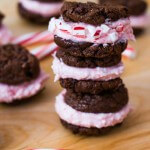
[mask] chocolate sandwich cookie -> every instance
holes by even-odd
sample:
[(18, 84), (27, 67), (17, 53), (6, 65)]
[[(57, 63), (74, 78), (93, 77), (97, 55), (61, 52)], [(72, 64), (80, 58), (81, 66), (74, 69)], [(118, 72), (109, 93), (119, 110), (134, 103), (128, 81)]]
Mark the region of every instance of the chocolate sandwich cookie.
[(128, 102), (128, 94), (127, 90), (124, 86), (120, 86), (117, 90), (113, 91), (105, 91), (98, 95), (89, 94), (77, 93), (72, 92), (74, 91), (68, 90), (66, 93), (64, 97), (65, 103), (72, 107), (74, 109), (81, 112), (92, 113), (112, 113), (120, 111), (123, 107), (125, 107)]
[(15, 85), (19, 84), (23, 82), (27, 82), (37, 78), (40, 72), (40, 68), (39, 63), (36, 57), (30, 54), (26, 49), (21, 46), (17, 45), (13, 45), (9, 44), (9, 45), (0, 46), (0, 82), (3, 83), (11, 85)]
[[(141, 0), (100, 0), (100, 4), (107, 4), (116, 5), (114, 6), (118, 5), (122, 5), (128, 8), (129, 13), (129, 17), (130, 16), (138, 17), (141, 16), (146, 13), (147, 8), (148, 6), (146, 2), (147, 1)], [(140, 27), (135, 27), (133, 26), (134, 35), (137, 36), (141, 35), (144, 31), (144, 28)], [(132, 24), (132, 20), (131, 18), (131, 22)], [(138, 23), (138, 20), (137, 21)]]
[(47, 24), (49, 21), (51, 17), (59, 17), (60, 15), (60, 11), (63, 1), (64, 0), (55, 0), (57, 1), (51, 0), (20, 0), (18, 4), (18, 10), (20, 15), (24, 18), (33, 23), (40, 24)]
[(104, 4), (100, 5), (90, 2), (86, 3), (74, 2), (65, 2), (61, 10), (61, 15), (58, 19), (52, 18), (49, 23), (49, 31), (54, 35), (54, 39), (56, 43), (61, 49), (55, 53), (52, 68), (56, 76), (55, 81), (60, 80), (61, 87), (65, 88), (56, 98), (55, 109), (63, 125), (75, 133), (86, 135), (100, 135), (108, 132), (112, 128), (123, 122), (123, 121), (127, 116), (130, 111), (128, 92), (121, 80), (120, 76), (123, 71), (123, 67), (121, 62), (121, 53), (127, 48), (127, 42), (129, 39), (134, 40), (132, 28), (130, 25), (130, 21), (128, 17), (128, 11), (125, 6), (119, 5)]
[(108, 4), (117, 6), (115, 5), (119, 4), (117, 5), (122, 5), (128, 8), (129, 14), (129, 15), (134, 16), (138, 16), (142, 14), (144, 14), (147, 9), (147, 7), (148, 7), (146, 2), (143, 0), (100, 0), (100, 4)]
[(105, 45), (101, 44), (97, 44), (86, 42), (75, 42), (70, 40), (66, 40), (60, 37), (56, 36), (54, 36), (54, 39), (57, 45), (62, 48), (62, 50), (66, 51), (68, 53), (73, 56), (78, 57), (86, 57), (103, 58), (108, 57), (114, 55), (121, 55), (122, 52), (126, 49), (127, 45), (128, 42), (120, 42), (122, 41), (112, 44), (107, 44)]
[(70, 66), (84, 68), (89, 68), (104, 67), (109, 67), (114, 66), (120, 63), (121, 61), (121, 54), (117, 55), (112, 55), (107, 57), (101, 58), (93, 58), (77, 57), (73, 56), (66, 52), (62, 50), (58, 50), (60, 51), (57, 51), (56, 55), (59, 59), (63, 59), (61, 60), (66, 64)]
[(112, 130), (114, 128), (118, 127), (123, 123), (120, 123), (114, 126), (99, 128), (101, 129), (94, 127), (89, 128), (73, 125), (74, 124), (70, 124), (65, 121), (61, 119), (60, 120), (64, 127), (66, 127), (66, 128), (71, 130), (74, 134), (78, 134), (88, 136), (97, 136), (106, 134)]
[[(128, 0), (127, 3), (127, 8), (128, 6), (130, 16), (138, 17), (141, 16), (146, 13), (147, 8), (148, 6), (146, 2), (147, 1), (141, 0)], [(144, 27), (134, 27), (133, 25), (133, 31), (135, 36), (139, 36), (144, 33)], [(131, 22), (132, 24), (132, 19)], [(138, 20), (137, 21), (138, 23)]]
[(146, 11), (148, 6), (146, 2), (143, 0), (127, 0), (126, 3), (126, 5), (129, 10), (129, 14), (133, 16), (138, 16), (144, 14)]
[(42, 71), (40, 67), (38, 59), (33, 55), (29, 53), (29, 51), (23, 47), (19, 45), (15, 45), (9, 44), (8, 45), (0, 46), (0, 96), (0, 103), (11, 103), (18, 101), (24, 102), (24, 101), (42, 91), (45, 86), (46, 81), (48, 80), (49, 76)]
[(128, 17), (128, 12), (126, 8), (127, 7), (122, 6), (104, 5), (99, 5), (91, 2), (85, 3), (67, 2), (65, 2), (61, 10), (62, 18), (63, 16), (64, 21), (69, 22), (80, 22), (90, 24), (96, 26), (100, 25), (104, 23), (106, 19), (109, 19), (109, 21), (115, 21), (121, 18), (124, 18)]
[(61, 77), (60, 82), (61, 86), (66, 89), (71, 90), (78, 93), (83, 93), (96, 94), (100, 94), (102, 92), (106, 91), (110, 91), (110, 90), (112, 91), (117, 90), (121, 85), (122, 87), (123, 83), (121, 79), (119, 78), (107, 81), (99, 81), (87, 80), (83, 80), (67, 79), (62, 79)]
[[(42, 24), (47, 24), (50, 18), (51, 17), (44, 17), (42, 16), (43, 15), (37, 14), (30, 12), (24, 8), (21, 4), (18, 4), (18, 6), (19, 14), (24, 18), (28, 20), (33, 23)], [(59, 15), (56, 15), (56, 17), (59, 17)]]

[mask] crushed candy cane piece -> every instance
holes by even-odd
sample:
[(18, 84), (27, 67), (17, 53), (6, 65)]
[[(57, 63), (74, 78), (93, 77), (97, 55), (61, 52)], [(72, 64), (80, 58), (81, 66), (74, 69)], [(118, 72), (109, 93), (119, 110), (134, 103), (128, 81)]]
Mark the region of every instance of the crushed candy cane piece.
[(83, 27), (74, 27), (74, 30), (85, 30), (85, 28)]
[(80, 39), (80, 36), (85, 36), (85, 28), (84, 27), (76, 26), (78, 27), (74, 27), (73, 31), (73, 35), (77, 37), (78, 34)]
[(75, 35), (75, 37), (82, 38), (83, 38), (83, 39), (87, 37), (84, 35)]
[(103, 33), (107, 33), (110, 29), (107, 25), (103, 24), (101, 25), (101, 29)]
[[(63, 24), (60, 22), (58, 23), (59, 24), (58, 27), (60, 30), (65, 30), (68, 31), (68, 32), (71, 31), (71, 29), (69, 25), (66, 24)], [(57, 22), (56, 22), (57, 23)]]
[(70, 32), (69, 31), (64, 29), (60, 29), (61, 31), (66, 33), (69, 34)]
[(122, 32), (124, 28), (123, 25), (119, 25), (118, 27), (117, 25), (116, 31), (118, 32)]
[(117, 32), (113, 32), (115, 33), (110, 33), (109, 36), (110, 40), (114, 42), (115, 42), (118, 36)]
[(101, 30), (97, 30), (94, 35), (95, 37), (95, 39), (101, 38), (100, 37)]
[(123, 56), (129, 59), (134, 59), (136, 57), (137, 53), (137, 51), (129, 45), (128, 45), (126, 49), (122, 54)]

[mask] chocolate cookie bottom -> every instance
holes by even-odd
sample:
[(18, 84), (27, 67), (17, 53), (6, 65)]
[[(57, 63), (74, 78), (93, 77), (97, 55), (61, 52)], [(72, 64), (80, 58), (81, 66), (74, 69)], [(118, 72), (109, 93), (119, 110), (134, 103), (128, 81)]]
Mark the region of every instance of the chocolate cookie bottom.
[(75, 134), (79, 134), (87, 136), (98, 136), (106, 134), (112, 130), (114, 128), (121, 126), (122, 123), (120, 123), (114, 126), (101, 128), (102, 129), (91, 127), (93, 128), (90, 128), (82, 127), (70, 124), (65, 121), (61, 119), (60, 120), (63, 125), (64, 126), (69, 129)]
[(24, 18), (33, 23), (38, 24), (48, 24), (49, 21), (51, 17), (59, 17), (60, 15), (61, 14), (56, 14), (52, 16), (46, 17), (42, 16), (42, 15), (31, 12), (27, 10), (19, 3), (18, 6), (18, 10), (20, 15)]
[(123, 86), (123, 83), (121, 79), (122, 78), (119, 78), (107, 81), (100, 81), (84, 80), (77, 80), (69, 78), (70, 79), (62, 79), (61, 77), (60, 82), (60, 83), (63, 88), (73, 90), (74, 92), (81, 93), (98, 94), (99, 94), (104, 91), (115, 90), (117, 90), (122, 84)]

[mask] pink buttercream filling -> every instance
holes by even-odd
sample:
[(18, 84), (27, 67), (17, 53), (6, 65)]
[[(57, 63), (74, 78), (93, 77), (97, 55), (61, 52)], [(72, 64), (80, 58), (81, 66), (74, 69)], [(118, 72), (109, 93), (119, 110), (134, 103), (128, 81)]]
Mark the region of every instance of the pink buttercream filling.
[(54, 72), (56, 76), (55, 77), (55, 81), (59, 80), (61, 78), (65, 79), (66, 78), (72, 78), (78, 80), (96, 80), (101, 81), (99, 80), (106, 81), (120, 77), (124, 70), (124, 65), (121, 63), (120, 63), (117, 65), (112, 67), (102, 68), (104, 67), (88, 68), (81, 68), (69, 66), (63, 63), (63, 61), (54, 56), (54, 58), (52, 66), (53, 72)]
[(63, 92), (59, 94), (56, 98), (56, 103), (55, 105), (56, 111), (61, 119), (62, 119), (71, 124), (83, 127), (87, 127), (88, 128), (92, 127), (101, 128), (106, 127), (113, 126), (117, 124), (122, 122), (127, 116), (131, 109), (128, 103), (123, 109), (118, 112), (114, 113), (97, 113), (99, 114), (89, 113), (81, 112), (74, 109), (68, 105), (64, 102), (64, 95), (66, 91), (64, 90)]
[(143, 14), (145, 15), (137, 16), (132, 16), (130, 17), (131, 25), (131, 26), (136, 27), (142, 27), (140, 28), (150, 26), (150, 14)]
[(34, 95), (42, 89), (44, 88), (46, 80), (47, 81), (49, 77), (49, 76), (42, 71), (41, 72), (38, 78), (30, 82), (28, 82), (18, 85), (9, 85), (1, 83), (0, 84), (0, 102), (4, 102), (9, 103), (13, 101), (14, 100), (18, 100), (26, 98), (28, 98)]
[(39, 14), (46, 17), (52, 16), (60, 13), (60, 10), (63, 4), (62, 2), (56, 3), (58, 2), (49, 3), (36, 1), (28, 0), (20, 0), (19, 2), (21, 3), (23, 7), (29, 11)]
[(100, 44), (114, 43), (118, 41), (126, 41), (130, 39), (130, 40), (134, 40), (134, 38), (133, 31), (130, 24), (130, 20), (128, 18), (124, 19), (121, 19), (115, 22), (111, 22), (107, 21), (103, 24), (99, 26), (95, 26), (88, 24), (83, 23), (79, 23), (65, 22), (61, 16), (59, 19), (53, 18), (50, 20), (49, 25), (49, 31), (53, 34), (65, 39), (80, 42), (88, 42)]
[(0, 45), (6, 44), (10, 42), (11, 42), (12, 38), (12, 34), (7, 28), (7, 26), (6, 28), (3, 24), (1, 27), (0, 25)]

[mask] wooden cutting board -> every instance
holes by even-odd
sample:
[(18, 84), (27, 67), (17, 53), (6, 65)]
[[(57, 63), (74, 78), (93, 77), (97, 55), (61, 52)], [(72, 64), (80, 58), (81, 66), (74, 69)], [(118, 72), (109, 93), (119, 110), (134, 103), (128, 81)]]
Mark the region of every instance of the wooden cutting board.
[[(53, 83), (54, 77), (51, 67), (52, 57), (50, 57), (41, 61), (41, 66), (46, 72), (50, 74), (50, 79), (47, 83), (46, 88), (41, 94), (33, 98), (28, 102), (18, 105), (0, 105), (0, 150), (26, 150), (29, 148), (61, 148), (79, 150), (150, 150), (150, 45), (150, 28), (144, 35), (137, 39), (137, 42), (133, 44), (138, 50), (138, 54), (137, 58), (133, 61), (129, 60), (125, 60), (126, 70), (122, 77), (123, 77), (125, 83), (129, 90), (130, 98), (131, 103), (134, 108), (132, 112), (121, 127), (115, 130), (109, 134), (105, 136), (97, 137), (87, 137), (74, 135), (63, 127), (60, 123), (58, 117), (55, 112), (54, 107), (55, 97), (61, 90), (59, 83)], [(37, 31), (46, 30), (48, 27), (41, 27), (30, 24), (23, 20), (18, 16), (16, 6), (17, 0), (0, 0), (0, 10), (6, 14), (5, 24), (12, 30), (15, 35), (19, 35), (30, 32)]]

